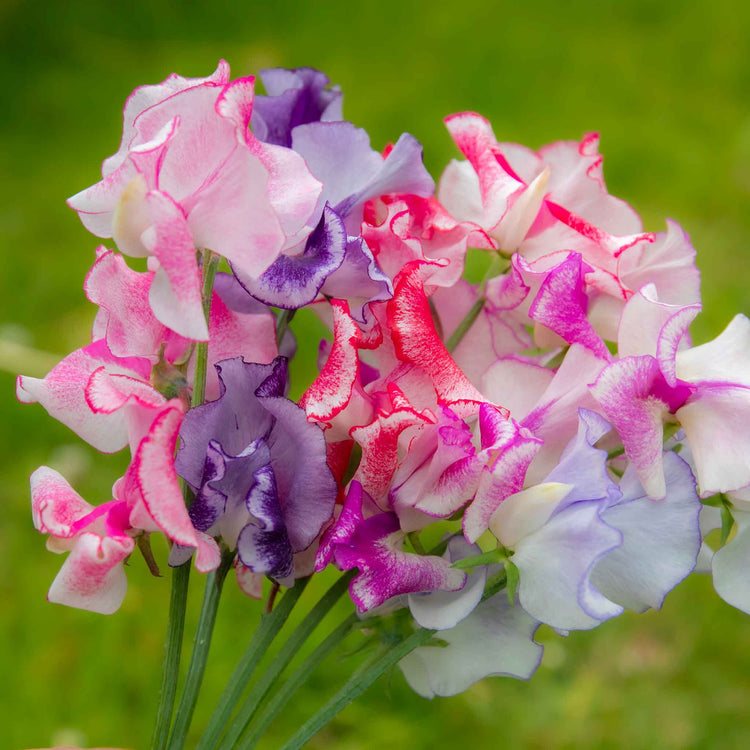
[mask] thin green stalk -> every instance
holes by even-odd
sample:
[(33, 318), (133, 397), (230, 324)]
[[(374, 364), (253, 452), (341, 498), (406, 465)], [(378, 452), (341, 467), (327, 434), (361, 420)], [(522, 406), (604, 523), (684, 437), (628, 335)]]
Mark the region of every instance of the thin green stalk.
[(367, 665), (365, 669), (354, 674), (334, 697), (296, 732), (292, 738), (283, 746), (282, 750), (299, 750), (324, 726), (330, 722), (341, 710), (357, 698), (379, 677), (417, 647), (424, 644), (435, 634), (435, 630), (420, 629), (391, 647), (373, 662)]
[(166, 642), (159, 704), (151, 744), (152, 750), (163, 750), (166, 746), (175, 699), (184, 629), (187, 595), (191, 566), (187, 564), (172, 569), (172, 582)]
[(486, 302), (486, 298), (482, 295), (475, 302), (465, 317), (461, 321), (446, 342), (446, 347), (449, 352), (453, 352), (476, 320), (481, 312)]
[(262, 615), (261, 622), (230, 678), (222, 695), (197, 746), (198, 750), (214, 750), (233, 711), (258, 664), (272, 641), (281, 629), (309, 581), (310, 580), (306, 578), (297, 580), (292, 588), (288, 590), (279, 603), (272, 612)]
[(228, 730), (220, 746), (220, 750), (231, 750), (252, 719), (258, 707), (278, 677), (288, 665), (321, 621), (330, 611), (346, 590), (349, 582), (353, 578), (355, 570), (341, 576), (320, 599), (288, 639), (254, 686)]
[(276, 338), (277, 346), (280, 346), (289, 327), (291, 321), (296, 313), (296, 309), (280, 309), (277, 320)]
[(169, 750), (183, 750), (201, 686), (211, 642), (220, 597), (224, 581), (234, 559), (234, 552), (223, 552), (220, 566), (207, 576), (205, 590), (191, 658), (181, 699), (177, 709), (175, 720), (169, 744)]
[[(194, 382), (191, 405), (193, 407), (203, 404), (205, 396), (205, 387), (208, 351), (208, 342), (199, 342), (196, 347), (195, 356), (195, 367)], [(202, 300), (204, 315), (207, 322), (209, 321), (214, 282), (220, 258), (207, 249), (203, 255), (203, 281)]]
[(238, 746), (239, 750), (251, 750), (263, 736), (274, 719), (283, 709), (292, 697), (330, 653), (335, 650), (360, 622), (356, 614), (352, 613), (339, 624), (316, 648), (294, 672), (284, 684), (265, 705), (263, 710), (251, 727), (250, 733), (244, 737)]
[[(151, 744), (152, 750), (164, 750), (167, 743), (172, 715), (174, 708), (181, 656), (191, 563), (187, 563), (173, 569), (167, 632), (159, 702)], [(199, 342), (195, 348), (195, 367), (193, 392), (191, 398), (191, 406), (202, 405), (205, 395), (205, 383), (207, 363), (208, 342)], [(203, 254), (203, 273), (202, 304), (205, 319), (208, 325), (215, 276), (219, 261), (219, 257), (207, 250)], [(188, 507), (192, 501), (194, 495), (187, 484), (182, 482), (183, 496)]]
[(486, 290), (487, 282), (492, 278), (504, 272), (508, 265), (507, 260), (497, 252), (491, 262), (479, 286), (477, 299), (468, 312), (455, 329), (446, 342), (446, 347), (449, 352), (453, 352), (473, 325), (476, 320), (479, 316), (486, 303)]

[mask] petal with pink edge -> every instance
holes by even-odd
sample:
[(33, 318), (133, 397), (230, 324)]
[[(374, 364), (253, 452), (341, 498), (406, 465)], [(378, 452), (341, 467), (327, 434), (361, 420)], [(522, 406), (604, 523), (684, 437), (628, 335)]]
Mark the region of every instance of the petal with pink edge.
[(112, 453), (120, 450), (128, 444), (124, 414), (97, 414), (92, 411), (85, 398), (85, 388), (93, 372), (103, 366), (110, 372), (148, 380), (152, 366), (148, 359), (132, 357), (122, 358), (114, 356), (108, 348), (104, 340), (99, 340), (70, 354), (42, 379), (19, 376), (16, 383), (16, 396), (23, 403), (40, 403), (52, 417), (63, 423), (96, 449), (106, 453)]
[(77, 539), (73, 549), (50, 587), (47, 598), (51, 602), (104, 614), (112, 614), (119, 608), (125, 595), (127, 586), (126, 576), (121, 564), (134, 549), (134, 540), (128, 536), (114, 537), (103, 537), (94, 533), (84, 532)]

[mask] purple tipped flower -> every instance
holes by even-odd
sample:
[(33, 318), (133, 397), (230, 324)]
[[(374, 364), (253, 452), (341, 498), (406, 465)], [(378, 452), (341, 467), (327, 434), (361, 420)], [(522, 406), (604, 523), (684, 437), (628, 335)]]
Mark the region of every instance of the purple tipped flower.
[(292, 555), (310, 546), (332, 514), (336, 495), (336, 483), (326, 462), (325, 439), (319, 427), (308, 422), (304, 411), (284, 396), (288, 383), (286, 360), (279, 356), (269, 365), (246, 363), (240, 358), (225, 360), (217, 365), (221, 396), (217, 400), (191, 409), (185, 417), (180, 434), (182, 444), (176, 458), (177, 470), (197, 495), (189, 511), (194, 524), (201, 531), (221, 536), (228, 545), (237, 547), (240, 560), (249, 569), (281, 579), (292, 573)]

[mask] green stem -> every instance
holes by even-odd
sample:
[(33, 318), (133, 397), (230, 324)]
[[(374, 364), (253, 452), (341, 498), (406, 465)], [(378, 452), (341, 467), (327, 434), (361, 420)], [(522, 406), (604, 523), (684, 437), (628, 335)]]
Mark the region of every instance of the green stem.
[(482, 294), (475, 302), (465, 317), (461, 321), (446, 342), (446, 347), (449, 352), (453, 352), (476, 320), (481, 312), (486, 302), (486, 298)]
[(219, 567), (207, 576), (203, 600), (191, 658), (181, 699), (176, 713), (175, 720), (168, 748), (172, 750), (183, 750), (201, 686), (211, 642), (219, 602), (224, 581), (234, 559), (234, 552), (224, 552)]
[(310, 580), (306, 578), (297, 580), (292, 588), (288, 590), (271, 613), (262, 615), (261, 622), (230, 678), (222, 695), (197, 746), (198, 750), (214, 750), (231, 715), (254, 671), (267, 649), (286, 621), (291, 611)]
[[(190, 572), (190, 562), (173, 569), (167, 632), (159, 702), (151, 745), (152, 750), (165, 750), (175, 701), (181, 656)], [(207, 325), (209, 321), (214, 281), (220, 258), (207, 250), (203, 254), (203, 269), (202, 306)], [(196, 361), (191, 406), (202, 405), (205, 395), (205, 383), (207, 364), (208, 342), (199, 342), (195, 348)], [(188, 507), (192, 501), (194, 495), (187, 484), (182, 482), (183, 496)]]
[(187, 594), (190, 574), (190, 565), (186, 564), (173, 569), (168, 624), (159, 704), (151, 744), (152, 750), (163, 750), (166, 746), (175, 699), (184, 629)]
[[(203, 404), (205, 396), (205, 387), (208, 353), (208, 342), (199, 342), (196, 347), (195, 356), (195, 367), (193, 391), (190, 406), (194, 407)], [(203, 256), (203, 283), (202, 298), (203, 310), (207, 325), (209, 321), (214, 281), (220, 257), (205, 249)]]
[(293, 737), (283, 746), (282, 750), (298, 750), (345, 707), (361, 695), (381, 675), (396, 664), (409, 653), (430, 639), (436, 631), (421, 628), (391, 647), (364, 669), (354, 674), (334, 697), (295, 733)]
[(238, 746), (241, 750), (251, 750), (263, 736), (268, 727), (292, 697), (330, 653), (334, 651), (356, 626), (360, 621), (356, 614), (352, 613), (339, 624), (316, 648), (295, 671), (287, 681), (269, 701), (251, 729), (251, 731)]
[(231, 750), (252, 719), (258, 707), (278, 677), (288, 665), (318, 625), (345, 592), (350, 581), (354, 575), (354, 571), (342, 575), (325, 593), (284, 644), (279, 652), (254, 686), (228, 730), (219, 750)]
[(452, 353), (462, 340), (474, 323), (480, 314), (486, 303), (486, 290), (487, 282), (492, 278), (504, 272), (510, 263), (500, 253), (496, 253), (492, 259), (482, 280), (479, 285), (477, 299), (466, 315), (460, 322), (448, 339), (445, 344), (448, 351)]
[(280, 309), (277, 320), (276, 340), (277, 346), (280, 346), (289, 327), (291, 321), (296, 313), (296, 309)]

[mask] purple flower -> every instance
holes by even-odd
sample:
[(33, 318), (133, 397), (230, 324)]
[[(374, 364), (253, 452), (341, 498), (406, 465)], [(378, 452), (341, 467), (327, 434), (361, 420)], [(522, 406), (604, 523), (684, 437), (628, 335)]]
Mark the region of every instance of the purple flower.
[(294, 127), (313, 122), (342, 120), (342, 95), (338, 87), (329, 88), (329, 79), (324, 73), (312, 68), (306, 67), (288, 70), (280, 68), (263, 70), (258, 74), (268, 94), (255, 96), (251, 125), (256, 138), (264, 142), (286, 147), (290, 147), (292, 142), (292, 131)]
[(267, 365), (247, 363), (240, 358), (228, 359), (216, 365), (222, 395), (216, 400), (191, 409), (186, 416), (180, 432), (181, 446), (176, 458), (177, 471), (197, 494), (189, 512), (197, 529), (223, 538), (226, 544), (237, 547), (239, 559), (249, 569), (281, 579), (292, 574), (292, 556), (310, 546), (332, 515), (337, 487), (326, 461), (325, 440), (319, 426), (307, 422), (305, 411), (284, 396), (289, 383), (286, 358), (279, 357)]

